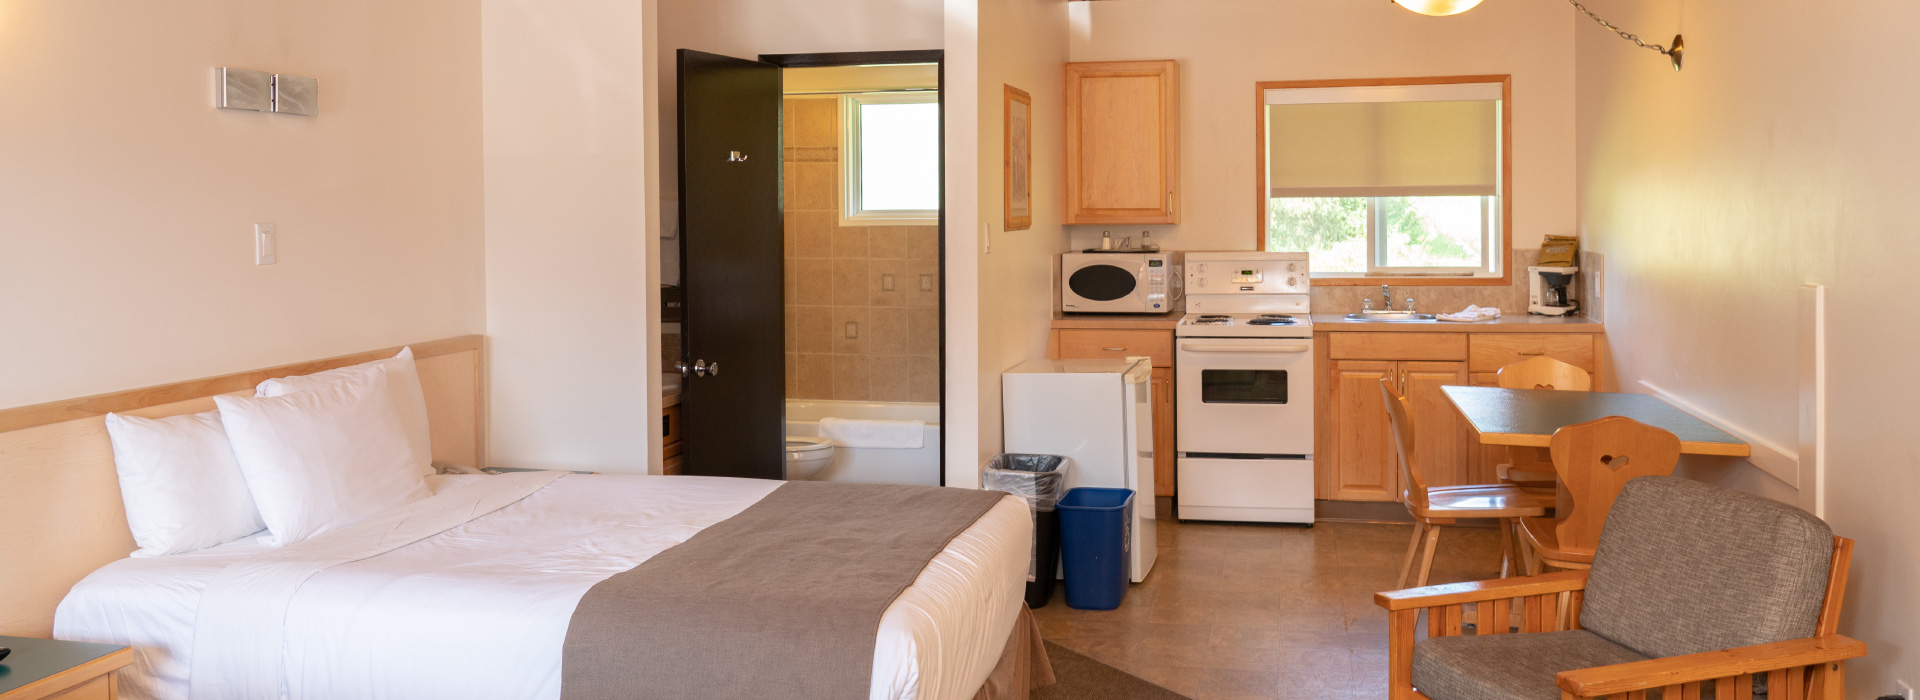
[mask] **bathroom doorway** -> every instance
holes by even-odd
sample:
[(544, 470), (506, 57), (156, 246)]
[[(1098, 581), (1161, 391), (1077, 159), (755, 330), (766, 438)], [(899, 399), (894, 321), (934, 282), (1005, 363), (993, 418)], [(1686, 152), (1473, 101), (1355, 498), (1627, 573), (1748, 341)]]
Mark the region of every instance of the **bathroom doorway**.
[[(761, 56), (761, 60), (782, 66), (785, 218), (788, 286), (786, 292), (786, 433), (797, 453), (788, 460), (790, 477), (803, 470), (807, 444), (825, 436), (839, 438), (833, 457), (806, 478), (824, 480), (942, 485), (943, 327), (943, 157), (940, 51)], [(876, 447), (824, 432), (821, 419), (890, 421), (881, 443), (907, 438), (901, 431), (918, 431), (917, 447)], [(918, 420), (919, 428), (897, 425)]]
[[(757, 62), (682, 50), (680, 84), (680, 271), (684, 308), (680, 338), (682, 474), (943, 485), (944, 351), (944, 195), (940, 51), (762, 55)], [(820, 438), (837, 436), (841, 442), (824, 451)], [(764, 149), (763, 135), (772, 135), (779, 147)], [(777, 327), (779, 345), (763, 342)]]

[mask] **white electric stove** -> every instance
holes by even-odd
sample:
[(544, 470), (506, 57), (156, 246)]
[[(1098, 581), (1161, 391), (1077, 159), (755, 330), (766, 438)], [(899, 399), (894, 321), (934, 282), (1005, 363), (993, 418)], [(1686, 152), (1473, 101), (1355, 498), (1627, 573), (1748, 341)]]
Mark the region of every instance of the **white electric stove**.
[(1313, 523), (1314, 387), (1310, 284), (1306, 253), (1223, 252), (1186, 254), (1187, 315), (1176, 325), (1177, 430), (1178, 476), (1177, 518), (1189, 520)]

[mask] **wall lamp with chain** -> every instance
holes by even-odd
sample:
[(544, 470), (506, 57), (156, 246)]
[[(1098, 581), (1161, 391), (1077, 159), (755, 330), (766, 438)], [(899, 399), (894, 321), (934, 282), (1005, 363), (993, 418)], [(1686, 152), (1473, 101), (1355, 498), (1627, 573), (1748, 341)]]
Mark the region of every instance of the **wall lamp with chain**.
[[(1675, 35), (1670, 47), (1658, 44), (1649, 44), (1636, 35), (1622, 30), (1594, 13), (1577, 0), (1568, 0), (1572, 6), (1603, 27), (1640, 47), (1668, 56), (1675, 71), (1681, 70), (1684, 45), (1682, 35)], [(1483, 0), (1391, 0), (1403, 8), (1420, 14), (1432, 16), (1444, 16), (1462, 13), (1480, 4)]]

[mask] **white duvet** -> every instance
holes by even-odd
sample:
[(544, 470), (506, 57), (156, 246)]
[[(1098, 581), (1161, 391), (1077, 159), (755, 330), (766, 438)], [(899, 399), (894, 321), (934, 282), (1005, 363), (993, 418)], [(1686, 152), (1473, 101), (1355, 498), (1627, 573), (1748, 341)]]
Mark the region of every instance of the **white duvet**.
[[(520, 501), (429, 538), (374, 557), (330, 567), (303, 583), (286, 608), (283, 656), (288, 699), (375, 698), (559, 698), (562, 642), (575, 604), (588, 588), (741, 511), (781, 485), (774, 481), (690, 477), (587, 475), (562, 478)], [(886, 611), (877, 633), (871, 699), (964, 699), (976, 692), (999, 657), (1021, 604), (1031, 528), (1024, 504), (1009, 497), (952, 541)], [(274, 549), (245, 540), (187, 554), (122, 560), (104, 567), (77, 584), (58, 608), (54, 634), (61, 639), (132, 644), (137, 658), (120, 679), (125, 698), (187, 698), (196, 617), (203, 589), (227, 566)], [(430, 477), (436, 494), (494, 476)]]

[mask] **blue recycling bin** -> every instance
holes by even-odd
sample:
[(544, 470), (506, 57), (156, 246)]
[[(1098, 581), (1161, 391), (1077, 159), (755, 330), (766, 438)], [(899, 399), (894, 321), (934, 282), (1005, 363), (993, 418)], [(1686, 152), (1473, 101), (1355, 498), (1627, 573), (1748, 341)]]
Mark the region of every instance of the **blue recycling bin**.
[(1088, 610), (1113, 610), (1124, 601), (1129, 581), (1130, 549), (1134, 490), (1107, 488), (1073, 488), (1055, 506), (1059, 514), (1066, 603), (1070, 608)]

